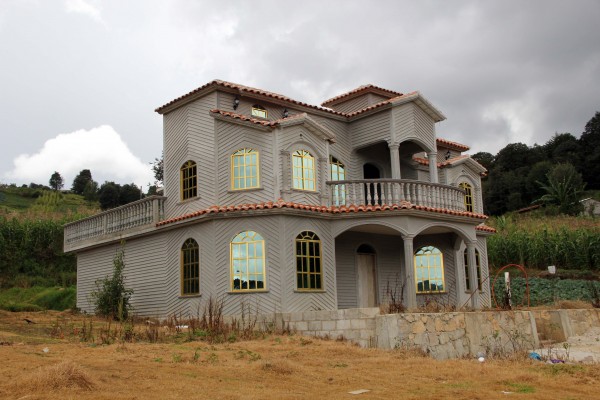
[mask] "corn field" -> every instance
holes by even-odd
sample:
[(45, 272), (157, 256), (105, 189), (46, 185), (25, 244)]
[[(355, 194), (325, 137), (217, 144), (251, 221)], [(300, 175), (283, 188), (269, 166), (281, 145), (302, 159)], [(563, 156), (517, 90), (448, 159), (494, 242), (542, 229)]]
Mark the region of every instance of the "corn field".
[(555, 265), (557, 268), (571, 270), (600, 271), (600, 220), (586, 217), (549, 217), (531, 218), (499, 217), (490, 221), (490, 225), (494, 226), (497, 230), (496, 234), (488, 238), (488, 249), (490, 266), (495, 269), (511, 263), (519, 264), (528, 268), (544, 270), (550, 265)]
[(16, 218), (9, 219), (0, 217), (0, 287), (8, 287), (17, 286), (21, 287), (58, 285), (67, 286), (76, 284), (76, 261), (74, 255), (64, 255), (63, 250), (63, 222), (50, 220), (20, 220)]

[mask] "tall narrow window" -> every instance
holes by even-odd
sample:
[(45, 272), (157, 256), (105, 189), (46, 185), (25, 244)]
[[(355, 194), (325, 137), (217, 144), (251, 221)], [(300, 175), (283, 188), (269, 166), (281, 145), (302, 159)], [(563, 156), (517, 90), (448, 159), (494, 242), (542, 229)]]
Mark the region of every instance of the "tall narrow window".
[(184, 200), (198, 196), (197, 195), (197, 167), (195, 161), (187, 160), (183, 165), (180, 170), (181, 192), (181, 199)]
[[(481, 268), (479, 251), (476, 248), (475, 252), (476, 264), (476, 270), (478, 285), (478, 289), (482, 291), (482, 285)], [(468, 253), (466, 248), (464, 251), (465, 280), (466, 278), (466, 289), (471, 290), (469, 270)]]
[(195, 295), (199, 294), (199, 247), (197, 242), (194, 239), (190, 238), (186, 240), (181, 249), (181, 293), (183, 296), (190, 295)]
[(474, 209), (473, 204), (472, 186), (468, 183), (467, 182), (463, 182), (459, 184), (459, 187), (465, 190), (464, 200), (465, 208), (466, 206), (466, 211), (473, 212)]
[(297, 236), (295, 241), (296, 253), (297, 279), (297, 288), (300, 290), (322, 290), (322, 274), (321, 247), (321, 242), (319, 238), (315, 233), (308, 231), (303, 231)]
[(268, 117), (268, 113), (266, 109), (262, 106), (257, 104), (253, 106), (251, 112), (252, 116), (263, 118), (267, 118)]
[(237, 235), (230, 244), (231, 248), (230, 258), (231, 268), (231, 291), (242, 291), (265, 290), (265, 267), (264, 240), (259, 234), (253, 231), (246, 231)]
[[(340, 181), (346, 179), (345, 171), (345, 167), (343, 163), (334, 157), (330, 156), (330, 175), (331, 181)], [(346, 203), (345, 198), (346, 197), (344, 184), (337, 184), (333, 186), (333, 204), (338, 206)]]
[(316, 185), (316, 177), (314, 157), (308, 152), (304, 150), (299, 150), (294, 152), (292, 157), (293, 161), (293, 188), (297, 189), (315, 191)]
[(232, 170), (231, 174), (232, 178), (231, 183), (231, 189), (236, 190), (254, 188), (258, 188), (260, 183), (259, 180), (259, 154), (256, 150), (244, 148), (231, 155), (231, 166)]
[(445, 291), (444, 278), (444, 272), (443, 255), (440, 250), (432, 246), (424, 246), (415, 252), (414, 260), (415, 266), (415, 276), (417, 289), (417, 293), (439, 293)]

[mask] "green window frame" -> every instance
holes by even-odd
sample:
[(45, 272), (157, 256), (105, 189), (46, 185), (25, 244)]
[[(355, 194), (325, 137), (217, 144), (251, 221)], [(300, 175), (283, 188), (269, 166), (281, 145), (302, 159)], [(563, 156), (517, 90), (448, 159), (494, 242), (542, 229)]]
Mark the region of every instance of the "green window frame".
[(253, 231), (244, 231), (235, 236), (230, 245), (230, 262), (231, 284), (231, 291), (236, 292), (246, 292), (266, 290), (265, 275), (265, 241), (259, 234)]
[(471, 212), (473, 212), (474, 208), (473, 196), (472, 192), (472, 187), (469, 183), (465, 182), (463, 182), (458, 185), (461, 189), (465, 190), (464, 201), (466, 211)]
[(313, 232), (307, 231), (303, 231), (295, 238), (297, 278), (297, 289), (303, 291), (318, 290), (322, 290), (323, 286), (322, 281), (322, 269), (321, 242), (318, 236)]
[[(334, 157), (330, 155), (330, 175), (331, 181), (342, 181), (346, 179), (345, 165), (341, 161)], [(346, 192), (345, 185), (334, 185), (332, 194), (333, 198), (333, 204), (337, 206), (346, 204)]]
[(257, 104), (252, 106), (251, 115), (255, 117), (264, 118), (264, 119), (268, 118), (268, 111), (262, 106)]
[(293, 188), (301, 190), (314, 191), (316, 190), (316, 176), (315, 159), (307, 150), (297, 150), (292, 154), (293, 176)]
[(443, 254), (439, 249), (433, 246), (423, 246), (415, 252), (414, 257), (415, 279), (417, 293), (445, 293), (444, 269)]
[(237, 151), (231, 155), (231, 190), (242, 190), (246, 189), (257, 188), (260, 186), (259, 170), (259, 152), (253, 149), (244, 148)]
[[(476, 270), (477, 272), (478, 290), (482, 291), (482, 280), (481, 271), (480, 256), (479, 251), (475, 248)], [(466, 248), (464, 251), (464, 257), (465, 277), (466, 289), (470, 291), (471, 290), (469, 274), (469, 267), (468, 252)]]
[(198, 243), (192, 238), (188, 238), (181, 247), (181, 296), (198, 295), (200, 292), (200, 274), (199, 247)]
[(191, 160), (187, 160), (182, 166), (180, 170), (180, 178), (181, 196), (181, 200), (186, 200), (197, 196), (197, 166), (195, 162)]

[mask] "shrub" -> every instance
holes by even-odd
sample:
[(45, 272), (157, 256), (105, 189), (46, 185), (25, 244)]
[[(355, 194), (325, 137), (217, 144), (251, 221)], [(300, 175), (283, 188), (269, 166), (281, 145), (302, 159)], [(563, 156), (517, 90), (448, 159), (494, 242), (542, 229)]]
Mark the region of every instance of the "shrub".
[(96, 286), (97, 290), (92, 293), (92, 297), (94, 301), (96, 314), (101, 316), (108, 317), (121, 321), (128, 318), (130, 310), (130, 300), (133, 290), (125, 288), (125, 277), (123, 271), (125, 267), (124, 256), (124, 250), (122, 246), (117, 252), (113, 260), (113, 274), (111, 278), (107, 276), (103, 279), (96, 281)]

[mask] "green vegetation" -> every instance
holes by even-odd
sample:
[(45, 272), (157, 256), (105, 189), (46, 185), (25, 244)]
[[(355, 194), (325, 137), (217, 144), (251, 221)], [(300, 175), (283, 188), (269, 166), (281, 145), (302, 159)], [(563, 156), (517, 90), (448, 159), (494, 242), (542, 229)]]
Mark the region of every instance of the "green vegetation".
[(12, 287), (14, 288), (0, 290), (0, 309), (11, 311), (28, 311), (55, 310), (60, 311), (75, 308), (76, 290), (75, 286), (64, 287), (46, 287), (36, 286), (29, 288), (22, 288)]
[(600, 226), (597, 219), (585, 217), (567, 217), (563, 216), (551, 217), (533, 214), (525, 217), (515, 216), (505, 216), (491, 219), (489, 223), (499, 231), (488, 239), (488, 256), (491, 269), (498, 269), (505, 265), (513, 263), (522, 265), (529, 269), (546, 270), (548, 265), (554, 265), (558, 268), (569, 270), (581, 270), (593, 272), (600, 271)]
[(113, 274), (111, 278), (107, 277), (101, 280), (96, 281), (97, 290), (92, 293), (92, 297), (94, 302), (96, 315), (110, 318), (121, 321), (127, 319), (131, 311), (130, 300), (133, 290), (125, 288), (125, 281), (124, 270), (125, 266), (123, 245), (118, 251), (113, 259)]

